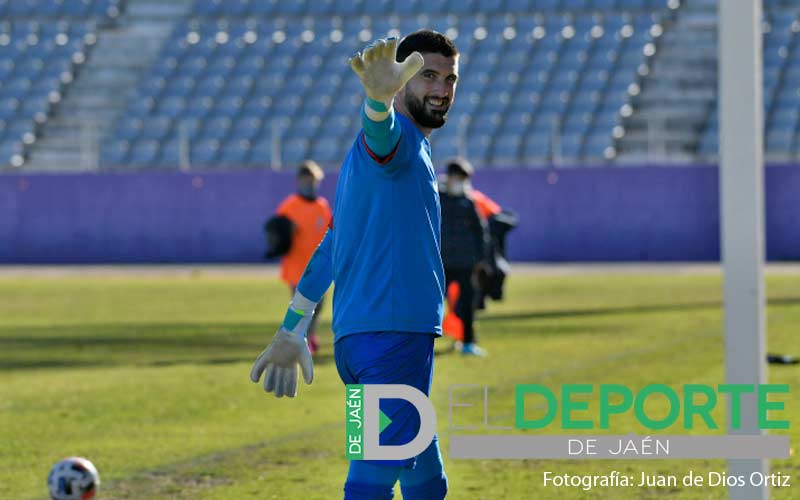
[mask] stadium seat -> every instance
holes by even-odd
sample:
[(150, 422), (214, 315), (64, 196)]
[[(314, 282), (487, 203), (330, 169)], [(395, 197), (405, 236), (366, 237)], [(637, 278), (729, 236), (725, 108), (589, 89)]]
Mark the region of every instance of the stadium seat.
[(134, 143), (127, 159), (127, 163), (136, 168), (146, 168), (153, 167), (156, 159), (160, 151), (161, 145), (159, 141), (151, 139), (146, 139)]
[(486, 134), (482, 135), (472, 134), (466, 146), (467, 157), (474, 163), (478, 165), (485, 165), (489, 158), (489, 152), (492, 142), (492, 136)]
[[(11, 155), (24, 155), (26, 146), (35, 140), (38, 126), (48, 118), (53, 103), (61, 99), (76, 65), (74, 54), (83, 54), (85, 42), (83, 36), (91, 31), (87, 26), (92, 13), (88, 12), (84, 15), (69, 9), (73, 4), (43, 0), (35, 1), (3, 2), (2, 7), (4, 11), (0, 25), (0, 122), (4, 123), (2, 136), (3, 148), (0, 157), (0, 167), (7, 166)], [(63, 18), (70, 21), (60, 22), (56, 18)]]
[(613, 146), (611, 134), (604, 130), (595, 134), (589, 135), (586, 142), (584, 152), (584, 156), (589, 159), (601, 159), (605, 157), (607, 149)]
[(502, 134), (494, 141), (492, 153), (492, 161), (495, 167), (517, 167), (520, 163), (520, 153), (523, 140), (521, 135), (513, 134)]
[(100, 161), (105, 165), (109, 167), (118, 167), (124, 164), (130, 149), (130, 144), (126, 141), (119, 140), (115, 141), (108, 141), (103, 144), (100, 151)]
[(540, 164), (545, 162), (549, 158), (552, 144), (552, 139), (550, 133), (545, 132), (541, 133), (536, 133), (527, 135), (523, 144), (522, 159), (528, 164)]
[(215, 139), (206, 139), (192, 143), (190, 157), (192, 166), (207, 167), (214, 166), (214, 162), (220, 150), (220, 142)]
[(249, 154), (251, 142), (246, 139), (242, 139), (238, 140), (231, 140), (225, 143), (220, 151), (219, 162), (222, 165), (229, 167), (240, 167), (244, 165)]
[[(442, 30), (453, 29), (462, 55), (462, 72), (449, 125), (431, 139), (446, 152), (456, 151), (458, 133), (466, 133), (467, 152), (481, 165), (499, 161), (549, 161), (554, 129), (562, 132), (561, 150), (569, 159), (602, 158), (613, 145), (612, 129), (620, 123), (619, 109), (629, 101), (628, 87), (639, 80), (644, 45), (652, 40), (651, 27), (668, 16), (667, 0), (449, 0), (445, 2), (337, 0), (286, 2), (275, 0), (195, 0), (187, 19), (176, 24), (170, 39), (144, 77), (107, 142), (112, 145), (102, 159), (123, 159), (121, 143), (131, 143), (129, 155), (140, 161), (149, 150), (148, 139), (173, 141), (180, 132), (192, 140), (192, 163), (266, 166), (272, 162), (274, 136), (279, 130), (281, 159), (285, 164), (313, 155), (326, 164), (338, 164), (360, 128), (358, 111), (364, 96), (359, 81), (346, 65), (347, 57), (373, 39), (396, 29), (403, 34), (425, 25)], [(770, 127), (795, 131), (797, 124), (796, 114), (785, 110), (799, 110), (800, 58), (795, 58), (793, 23), (797, 13), (772, 13), (766, 8), (773, 29), (765, 40), (765, 93)], [(20, 74), (0, 97), (0, 115), (16, 116), (31, 90), (28, 82), (42, 67), (32, 57), (22, 70), (4, 65), (0, 56), (0, 77)], [(81, 17), (81, 0), (48, 6), (53, 12), (68, 10)], [(118, 2), (92, 0), (86, 10), (94, 12)], [(777, 134), (771, 144), (787, 146), (786, 135)], [(154, 120), (145, 132), (135, 120)], [(26, 10), (25, 2), (12, 8)], [(468, 126), (457, 125), (468, 118)]]

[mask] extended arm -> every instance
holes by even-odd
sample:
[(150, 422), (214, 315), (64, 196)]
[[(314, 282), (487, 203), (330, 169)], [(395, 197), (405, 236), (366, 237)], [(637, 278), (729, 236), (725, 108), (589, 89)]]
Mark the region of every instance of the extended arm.
[(310, 384), (313, 380), (313, 362), (306, 341), (306, 333), (318, 303), (331, 284), (333, 279), (332, 262), (332, 235), (329, 229), (306, 267), (285, 315), (283, 322), (269, 345), (257, 358), (251, 370), (250, 379), (257, 384), (264, 372), (264, 387), (265, 391), (274, 393), (276, 397), (287, 396), (292, 398), (296, 395), (298, 371), (297, 364), (301, 367), (305, 383)]
[(332, 251), (332, 233), (329, 229), (325, 234), (322, 240), (306, 267), (297, 287), (297, 293), (313, 302), (315, 307), (330, 286), (333, 280)]

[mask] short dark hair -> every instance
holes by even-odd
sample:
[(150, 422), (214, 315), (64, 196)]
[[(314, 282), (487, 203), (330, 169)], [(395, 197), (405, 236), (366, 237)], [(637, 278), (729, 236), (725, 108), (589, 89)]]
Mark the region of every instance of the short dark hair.
[(409, 34), (403, 38), (397, 48), (396, 61), (403, 62), (412, 52), (429, 53), (437, 53), (447, 57), (452, 57), (459, 54), (457, 49), (453, 42), (446, 36), (441, 33), (427, 29), (422, 29)]

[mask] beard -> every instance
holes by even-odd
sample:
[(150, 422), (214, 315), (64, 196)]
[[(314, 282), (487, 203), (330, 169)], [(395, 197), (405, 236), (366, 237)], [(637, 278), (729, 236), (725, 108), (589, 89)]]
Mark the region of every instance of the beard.
[(405, 105), (409, 112), (419, 125), (428, 128), (441, 128), (446, 122), (450, 104), (449, 99), (443, 108), (439, 109), (428, 109), (427, 98), (421, 99), (409, 92), (406, 92), (405, 99)]

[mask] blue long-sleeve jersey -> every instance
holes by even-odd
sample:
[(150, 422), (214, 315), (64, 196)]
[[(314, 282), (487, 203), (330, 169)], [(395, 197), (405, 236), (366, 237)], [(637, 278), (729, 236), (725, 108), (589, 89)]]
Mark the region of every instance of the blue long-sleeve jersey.
[[(333, 280), (336, 284), (333, 301), (333, 330), (336, 338), (362, 332), (399, 331), (441, 334), (445, 282), (440, 253), (440, 207), (429, 142), (422, 132), (402, 115), (390, 113), (391, 121), (366, 123), (370, 120), (364, 116), (365, 128), (357, 137), (342, 166), (337, 186), (332, 226), (309, 265), (298, 287), (299, 291), (312, 300), (317, 300)], [(377, 154), (371, 147), (382, 137), (391, 144), (391, 134), (398, 139), (387, 156)], [(399, 133), (391, 132), (390, 123)], [(329, 253), (328, 262), (322, 262)]]

